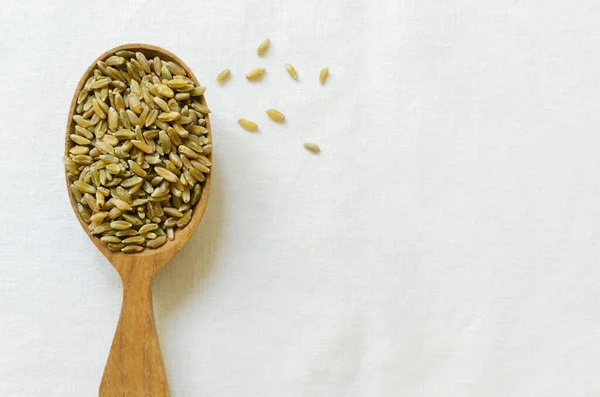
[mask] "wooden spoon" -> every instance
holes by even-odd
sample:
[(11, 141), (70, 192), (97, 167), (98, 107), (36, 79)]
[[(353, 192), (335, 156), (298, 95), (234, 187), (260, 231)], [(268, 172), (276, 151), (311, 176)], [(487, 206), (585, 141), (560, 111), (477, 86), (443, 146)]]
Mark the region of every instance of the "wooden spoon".
[[(96, 237), (90, 234), (86, 223), (79, 214), (76, 201), (69, 190), (69, 182), (67, 178), (67, 188), (70, 201), (77, 218), (88, 236), (105, 257), (110, 261), (121, 277), (123, 285), (123, 299), (120, 317), (100, 387), (99, 396), (104, 397), (161, 397), (170, 395), (158, 341), (152, 302), (152, 283), (155, 276), (163, 267), (187, 242), (198, 225), (205, 210), (210, 190), (211, 174), (209, 172), (203, 186), (201, 197), (194, 210), (192, 219), (186, 227), (176, 232), (174, 240), (166, 243), (158, 249), (147, 249), (139, 253), (130, 253), (112, 252)], [(172, 53), (159, 47), (145, 44), (127, 44), (112, 49), (104, 53), (92, 63), (80, 80), (71, 104), (67, 126), (65, 153), (66, 157), (72, 145), (69, 135), (74, 133), (76, 123), (73, 120), (78, 94), (96, 67), (97, 60), (105, 60), (119, 50), (142, 51), (149, 60), (158, 55), (161, 59), (175, 62), (184, 68), (188, 76), (198, 85), (198, 81), (188, 66)], [(209, 117), (205, 115), (208, 137), (212, 139)], [(200, 102), (206, 106), (204, 96)]]

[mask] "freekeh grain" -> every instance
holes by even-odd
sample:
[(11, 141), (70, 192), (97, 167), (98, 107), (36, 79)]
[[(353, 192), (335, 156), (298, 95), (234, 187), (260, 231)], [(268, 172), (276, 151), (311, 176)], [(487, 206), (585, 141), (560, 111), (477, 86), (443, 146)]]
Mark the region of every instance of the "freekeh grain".
[(327, 78), (329, 73), (329, 69), (326, 67), (321, 70), (319, 74), (319, 80), (321, 84), (324, 84)]
[(270, 40), (271, 39), (267, 38), (260, 43), (257, 49), (257, 55), (262, 57), (263, 56), (265, 55), (268, 50), (270, 46)]
[[(197, 85), (188, 77), (184, 68), (174, 62), (156, 57), (152, 58), (143, 53), (121, 50), (100, 62), (77, 96), (77, 107), (73, 116), (73, 129), (69, 136), (70, 145), (63, 160), (72, 196), (76, 200), (79, 216), (88, 226), (92, 235), (99, 238), (111, 251), (129, 253), (158, 248), (174, 238), (176, 232), (189, 224), (211, 165), (209, 155), (212, 150), (205, 119), (210, 109), (201, 103), (206, 88)], [(187, 153), (195, 161), (193, 166), (183, 153)], [(180, 215), (173, 222), (172, 214)]]
[(305, 148), (311, 152), (315, 154), (319, 153), (320, 152), (320, 148), (317, 144), (310, 142), (305, 142), (304, 145)]
[(246, 74), (246, 78), (250, 81), (254, 81), (258, 80), (262, 78), (266, 71), (266, 69), (264, 68), (257, 68), (252, 70)]
[(296, 70), (293, 65), (289, 64), (290, 63), (285, 63), (285, 67), (289, 75), (295, 80), (297, 80), (298, 75)]
[(258, 130), (258, 124), (243, 118), (240, 118), (238, 121), (239, 125), (245, 130), (254, 132)]
[(222, 83), (226, 81), (229, 78), (230, 74), (230, 69), (223, 69), (217, 76), (216, 81)]
[(266, 110), (267, 115), (274, 121), (278, 122), (279, 123), (283, 122), (285, 118), (284, 114), (279, 111), (280, 110), (273, 109), (270, 109)]

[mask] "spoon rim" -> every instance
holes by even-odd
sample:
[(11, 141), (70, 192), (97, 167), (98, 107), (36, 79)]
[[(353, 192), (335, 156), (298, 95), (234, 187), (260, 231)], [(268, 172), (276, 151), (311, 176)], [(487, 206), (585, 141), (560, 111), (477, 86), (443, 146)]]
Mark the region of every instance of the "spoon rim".
[[(70, 183), (65, 169), (65, 177), (67, 192), (74, 213), (84, 231), (93, 243), (111, 263), (120, 262), (128, 258), (142, 259), (150, 257), (162, 258), (163, 265), (169, 260), (188, 242), (204, 215), (210, 193), (210, 189), (213, 169), (211, 165), (211, 171), (206, 175), (206, 179), (203, 183), (201, 196), (193, 211), (191, 220), (184, 228), (177, 231), (173, 240), (169, 240), (159, 248), (155, 249), (144, 247), (143, 252), (135, 253), (113, 252), (97, 237), (91, 234), (88, 226), (79, 213), (76, 200), (70, 190)], [(119, 50), (141, 51), (145, 56), (149, 53), (153, 54), (152, 58), (157, 54), (162, 59), (175, 62), (185, 70), (188, 76), (197, 86), (201, 85), (189, 67), (178, 56), (163, 48), (149, 44), (135, 43), (130, 43), (115, 47), (103, 53), (91, 63), (82, 76), (76, 88), (70, 107), (65, 137), (65, 156), (69, 157), (69, 150), (74, 146), (69, 137), (74, 131), (75, 123), (73, 119), (77, 105), (78, 95), (87, 80), (93, 73), (98, 61), (103, 61)], [(212, 132), (209, 115), (205, 114), (205, 127), (208, 131), (206, 136), (212, 141)], [(200, 101), (202, 105), (206, 106), (206, 100), (203, 94)], [(212, 162), (212, 151), (207, 157)]]

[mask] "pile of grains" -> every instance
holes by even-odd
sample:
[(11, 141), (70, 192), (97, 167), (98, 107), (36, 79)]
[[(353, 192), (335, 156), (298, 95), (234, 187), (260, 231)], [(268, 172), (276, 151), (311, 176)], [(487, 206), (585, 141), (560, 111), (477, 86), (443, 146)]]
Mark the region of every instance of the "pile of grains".
[(204, 117), (211, 111), (200, 102), (206, 88), (195, 85), (180, 65), (155, 57), (149, 61), (143, 53), (121, 50), (104, 61), (99, 61), (92, 75), (78, 94), (77, 105), (73, 119), (76, 124), (71, 134), (69, 156), (63, 158), (72, 194), (77, 203), (79, 213), (93, 235), (97, 236), (110, 250), (131, 253), (162, 246), (168, 239), (173, 240), (175, 231), (185, 227), (191, 220), (194, 208), (200, 199), (206, 175), (210, 172), (212, 147)]

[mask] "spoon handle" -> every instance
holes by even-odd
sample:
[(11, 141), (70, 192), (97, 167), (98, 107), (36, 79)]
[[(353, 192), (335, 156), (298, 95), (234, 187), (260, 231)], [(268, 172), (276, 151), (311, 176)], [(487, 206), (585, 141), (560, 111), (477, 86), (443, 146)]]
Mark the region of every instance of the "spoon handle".
[(133, 397), (170, 397), (155, 324), (152, 300), (152, 284), (153, 274), (145, 274), (145, 266), (128, 266), (119, 270), (123, 283), (123, 299), (120, 317), (107, 362), (100, 387), (99, 397), (120, 397), (124, 396)]

